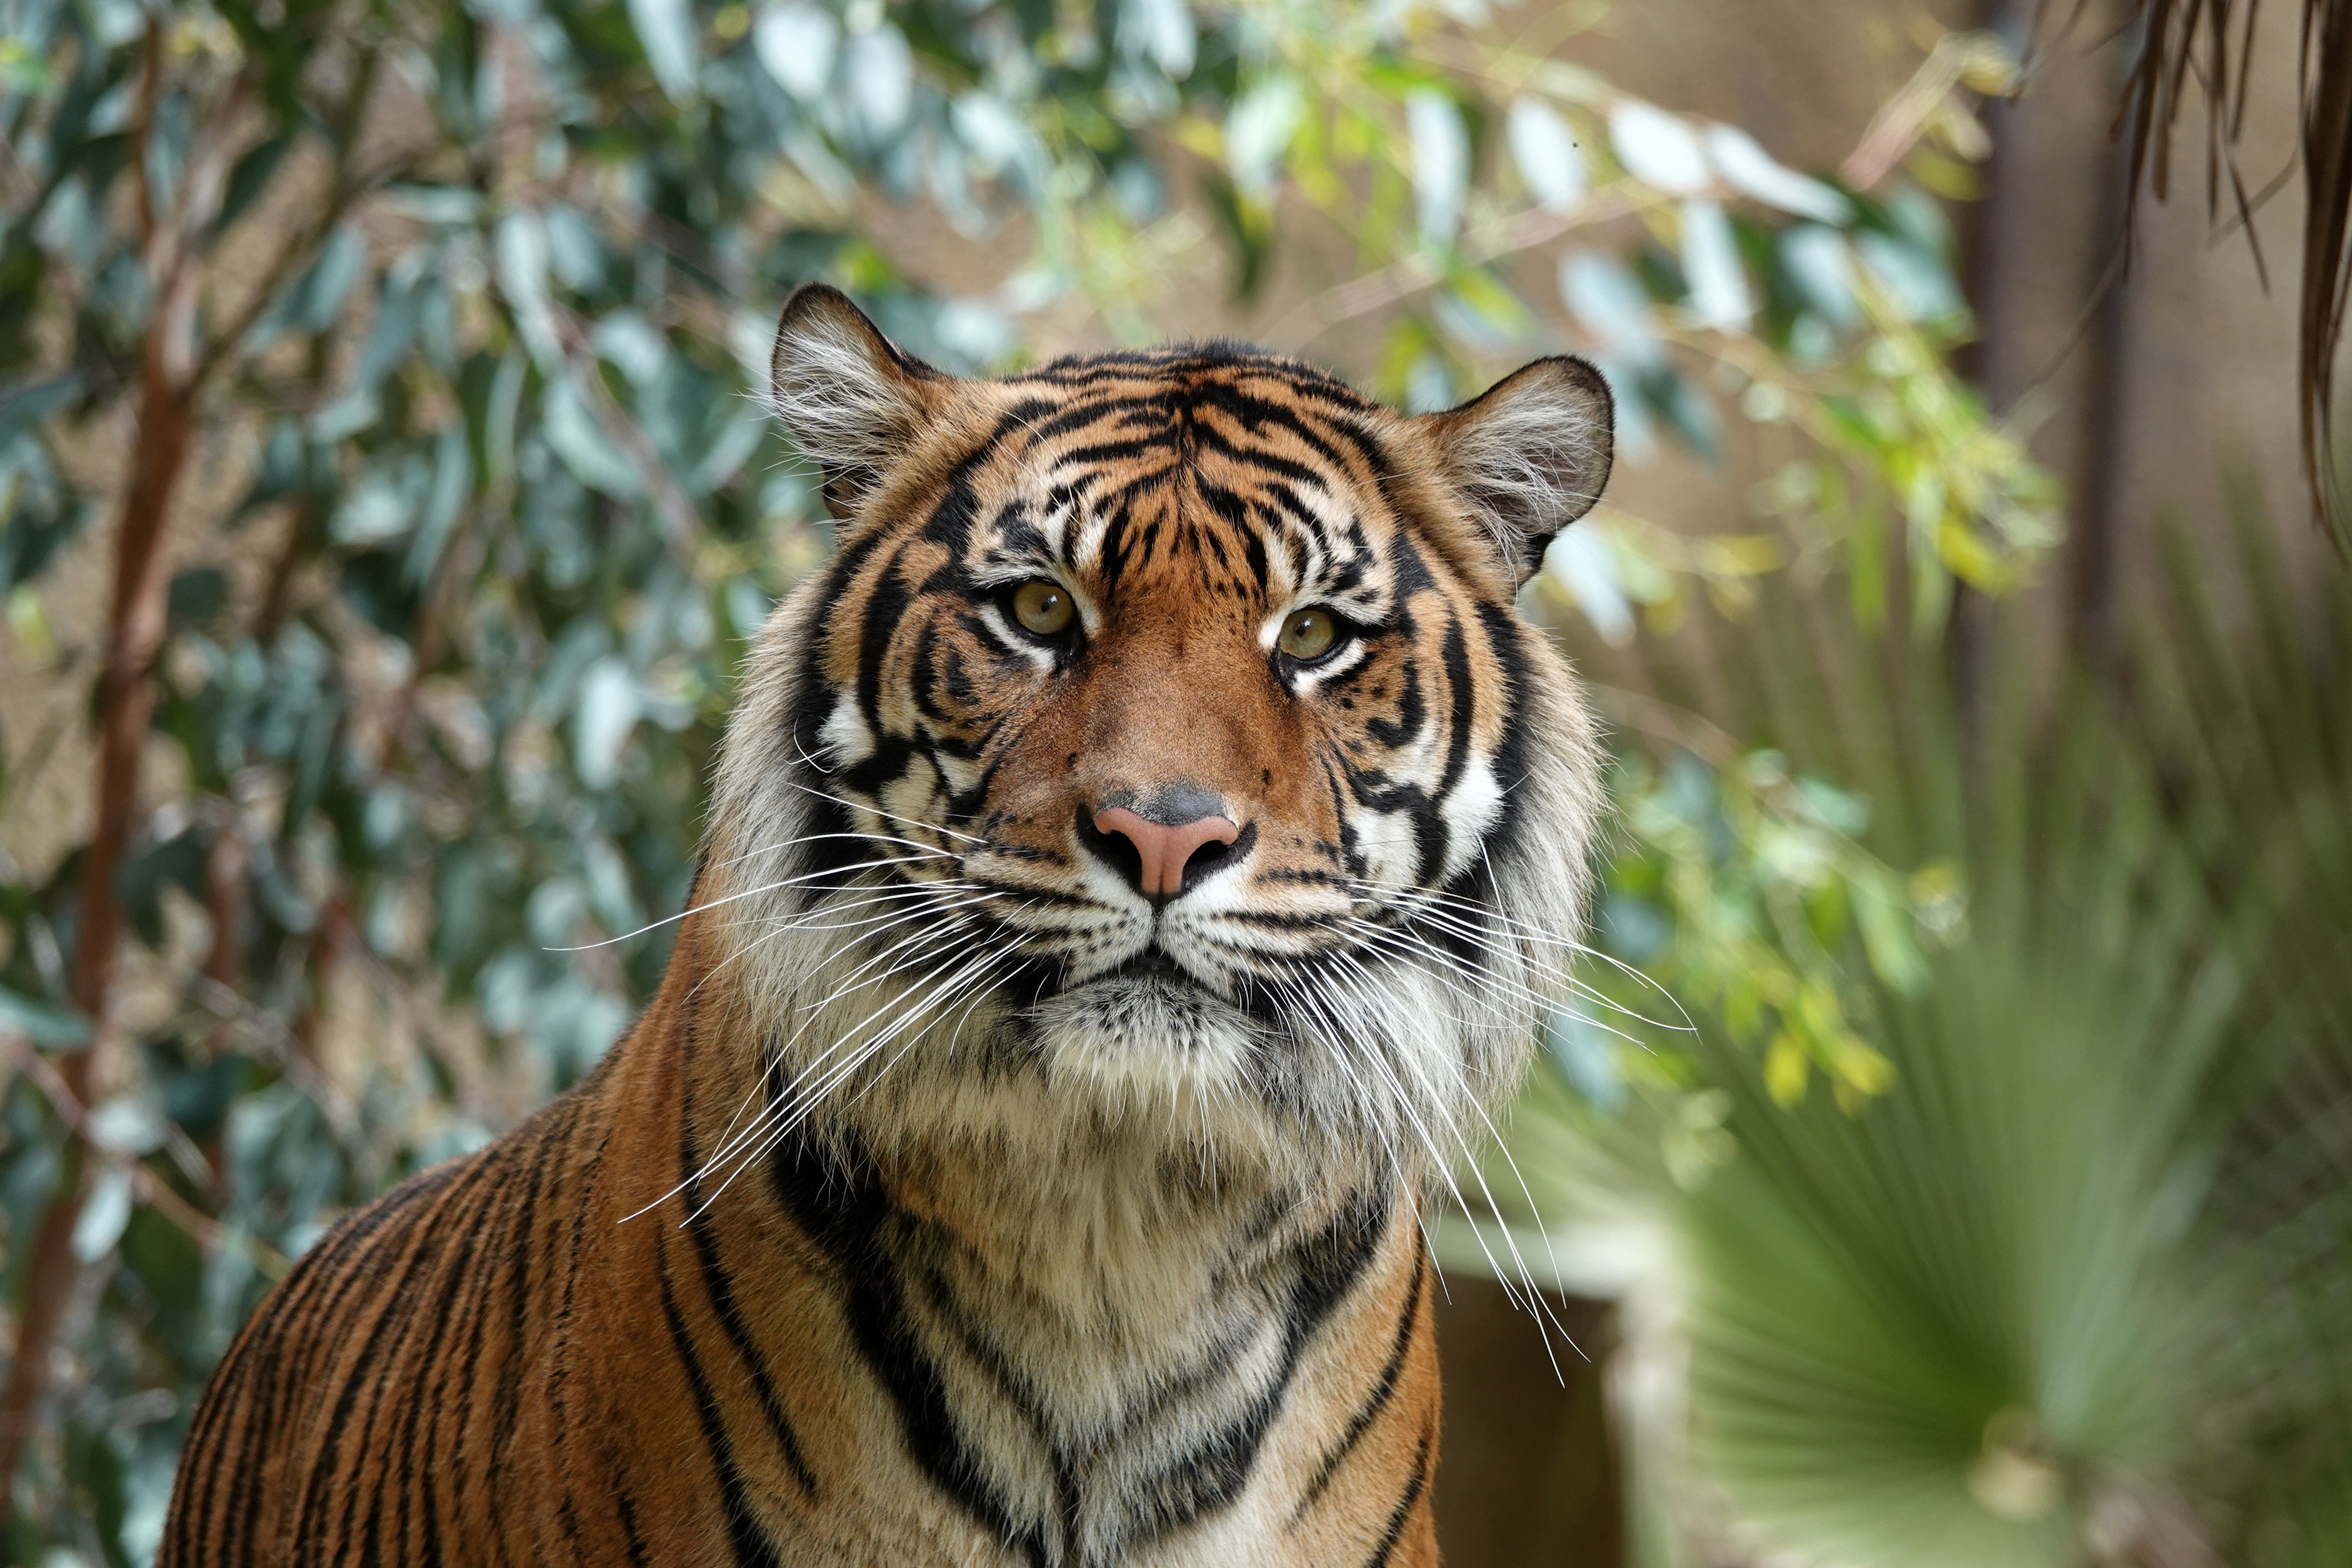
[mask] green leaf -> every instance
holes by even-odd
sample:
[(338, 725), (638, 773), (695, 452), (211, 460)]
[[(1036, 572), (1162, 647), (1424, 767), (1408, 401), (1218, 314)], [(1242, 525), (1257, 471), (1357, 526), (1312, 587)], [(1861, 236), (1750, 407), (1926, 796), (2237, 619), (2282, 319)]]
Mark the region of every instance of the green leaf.
[(42, 1048), (77, 1048), (88, 1044), (92, 1035), (88, 1018), (71, 1007), (43, 1002), (0, 984), (0, 1029), (16, 1033)]
[(1628, 174), (1666, 195), (1680, 196), (1697, 195), (1707, 187), (1713, 178), (1699, 137), (1685, 120), (1640, 100), (1621, 99), (1609, 113), (1609, 128), (1612, 146)]
[(295, 140), (291, 134), (280, 134), (262, 141), (239, 156), (227, 177), (214, 229), (216, 236), (228, 230), (263, 192)]
[(794, 3), (763, 7), (753, 25), (752, 38), (759, 59), (772, 76), (796, 99), (814, 103), (831, 82), (840, 36), (840, 26), (832, 15), (815, 5)]
[(1223, 127), (1226, 166), (1235, 190), (1254, 200), (1262, 200), (1270, 194), (1307, 107), (1300, 83), (1289, 76), (1277, 73), (1257, 80), (1234, 104)]
[(79, 395), (84, 383), (79, 371), (68, 371), (47, 379), (17, 386), (0, 394), (0, 449), (4, 449), (23, 434), (38, 426), (58, 410)]
[(843, 70), (848, 105), (866, 137), (879, 144), (897, 135), (911, 112), (914, 80), (913, 58), (903, 33), (887, 22), (866, 32), (852, 35), (843, 51)]
[(694, 96), (700, 60), (691, 0), (626, 0), (629, 17), (658, 83), (672, 101), (684, 103)]
[(608, 789), (617, 776), (621, 752), (643, 710), (642, 686), (625, 660), (610, 656), (598, 660), (584, 672), (580, 685), (574, 725), (574, 761), (583, 781), (592, 789)]
[(1460, 114), (1450, 96), (1433, 89), (1418, 89), (1408, 97), (1406, 106), (1421, 244), (1434, 247), (1449, 244), (1459, 226), (1469, 174), (1470, 145)]
[(76, 1258), (85, 1265), (94, 1263), (114, 1248), (130, 1219), (133, 1204), (130, 1172), (121, 1165), (110, 1165), (101, 1171), (85, 1199), (71, 1235), (70, 1247)]
[(587, 408), (586, 399), (572, 378), (566, 374), (551, 382), (542, 403), (542, 432), (548, 444), (581, 483), (605, 494), (625, 499), (641, 494), (644, 479), (634, 463), (615, 449)]
[(1507, 140), (1519, 174), (1538, 205), (1554, 213), (1570, 214), (1581, 203), (1588, 184), (1583, 157), (1567, 126), (1555, 110), (1539, 99), (1524, 96), (1514, 100), (1507, 122)]
[(1689, 291), (1688, 307), (1692, 318), (1699, 324), (1725, 332), (1745, 332), (1754, 308), (1729, 220), (1720, 205), (1712, 200), (1695, 199), (1685, 202), (1680, 210), (1682, 235), (1681, 259)]
[(1197, 33), (1187, 0), (1121, 0), (1118, 11), (1118, 43), (1122, 53), (1132, 58), (1149, 60), (1171, 79), (1181, 81), (1191, 74), (1196, 58)]
[(1709, 160), (1730, 186), (1761, 203), (1820, 223), (1841, 226), (1853, 221), (1853, 205), (1834, 188), (1790, 170), (1772, 159), (1751, 136), (1735, 127), (1717, 123), (1708, 128), (1706, 145)]
[(366, 258), (365, 241), (356, 226), (346, 222), (331, 230), (310, 266), (266, 309), (247, 334), (244, 345), (247, 353), (257, 353), (289, 331), (313, 332), (322, 331), (339, 319), (349, 293), (363, 269)]

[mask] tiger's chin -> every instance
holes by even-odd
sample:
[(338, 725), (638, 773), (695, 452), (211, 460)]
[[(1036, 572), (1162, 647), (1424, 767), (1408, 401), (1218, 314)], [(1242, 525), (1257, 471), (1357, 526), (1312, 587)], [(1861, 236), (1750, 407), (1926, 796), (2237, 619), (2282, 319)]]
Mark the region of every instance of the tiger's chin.
[(1118, 1103), (1232, 1097), (1249, 1084), (1261, 1027), (1247, 1015), (1172, 965), (1131, 963), (1097, 978), (1065, 989), (1039, 1003), (1026, 1019), (1030, 1047), (1046, 1079)]
[(1298, 1081), (1294, 1042), (1175, 965), (1128, 963), (1043, 994), (1000, 994), (971, 1011), (956, 1042), (941, 1035), (918, 1042), (889, 1071), (845, 1087), (813, 1121), (851, 1132), (870, 1151), (929, 1164), (971, 1156), (992, 1164), (1012, 1157), (1052, 1184), (1084, 1168), (1143, 1175), (1181, 1168), (1243, 1190), (1349, 1191), (1393, 1163), (1388, 1139), (1370, 1135), (1373, 1118)]

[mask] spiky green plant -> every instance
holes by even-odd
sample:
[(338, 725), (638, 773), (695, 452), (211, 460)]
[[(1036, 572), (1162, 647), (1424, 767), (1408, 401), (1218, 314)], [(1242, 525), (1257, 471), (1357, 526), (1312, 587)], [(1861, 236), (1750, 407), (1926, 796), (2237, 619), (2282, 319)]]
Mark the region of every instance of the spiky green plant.
[[(1589, 1252), (1595, 1214), (1634, 1212), (1655, 1228), (1649, 1277), (1624, 1279), (1632, 1353), (1675, 1374), (1675, 1398), (1621, 1377), (1650, 1556), (1969, 1568), (2077, 1563), (2324, 1564), (2352, 1552), (2352, 584), (2332, 566), (2294, 579), (2274, 557), (2274, 532), (2250, 503), (2230, 529), (2171, 530), (2173, 551), (2126, 658), (2100, 671), (2035, 657), (2030, 625), (1995, 627), (2005, 666), (1981, 692), (1958, 684), (1940, 653), (1877, 639), (1791, 595), (1737, 624), (1715, 623), (1628, 676), (1627, 712), (1680, 699), (1742, 744), (1773, 747), (1788, 767), (1863, 786), (1874, 816), (1856, 841), (1894, 867), (1955, 862), (1969, 888), (1966, 940), (1924, 950), (1927, 984), (1904, 984), (1847, 937), (1842, 971), (1855, 1031), (1893, 1067), (1892, 1087), (1867, 1103), (1811, 1093), (1799, 1107), (1718, 1016), (1698, 1013), (1705, 1092), (1635, 1097), (1610, 1116), (1562, 1078), (1535, 1087), (1513, 1141), (1555, 1240)], [(1674, 1158), (1701, 1100), (1715, 1161)]]

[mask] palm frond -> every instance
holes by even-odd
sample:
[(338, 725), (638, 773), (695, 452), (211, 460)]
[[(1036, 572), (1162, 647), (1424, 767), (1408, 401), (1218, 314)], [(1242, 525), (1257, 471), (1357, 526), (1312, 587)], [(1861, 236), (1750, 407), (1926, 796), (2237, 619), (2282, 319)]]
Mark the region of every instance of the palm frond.
[(1735, 1562), (1780, 1549), (1799, 1561), (1964, 1567), (2111, 1561), (2172, 1568), (2343, 1563), (2352, 1504), (2352, 584), (2338, 573), (2290, 580), (2259, 507), (2245, 500), (2227, 530), (2171, 528), (2175, 549), (2120, 684), (2049, 667), (2026, 626), (2003, 626), (1992, 640), (2011, 657), (1986, 693), (1964, 708), (1940, 655), (1901, 638), (1880, 639), (1785, 585), (1743, 622), (1709, 621), (1607, 673), (1870, 795), (1872, 847), (1898, 866), (1948, 856), (1968, 869), (1969, 933), (1917, 993), (1870, 983), (1862, 1027), (1896, 1068), (1894, 1088), (1853, 1115), (1816, 1095), (1791, 1111), (1776, 1104), (1752, 1056), (1717, 1045), (1706, 1057), (1738, 1154), (1691, 1192), (1623, 1154), (1628, 1137), (1538, 1091), (1520, 1110), (1520, 1163), (1568, 1175), (1538, 1196), (1591, 1220), (1593, 1202), (1559, 1187), (1643, 1183), (1673, 1240), (1672, 1317), (1688, 1370), (1680, 1504), (1730, 1526)]

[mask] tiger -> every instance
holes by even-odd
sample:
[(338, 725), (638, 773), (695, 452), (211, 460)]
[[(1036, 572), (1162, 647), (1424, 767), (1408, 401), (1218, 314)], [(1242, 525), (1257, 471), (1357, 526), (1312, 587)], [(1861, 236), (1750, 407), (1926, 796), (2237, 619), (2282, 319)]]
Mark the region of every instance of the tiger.
[(250, 1317), (192, 1416), (158, 1564), (938, 1564), (944, 1568), (1423, 1567), (1438, 1562), (1432, 1500), (1440, 1402), (1426, 1217), (1568, 993), (1601, 801), (1599, 729), (1568, 662), (1517, 603), (1550, 540), (1594, 504), (1610, 472), (1613, 408), (1601, 374), (1575, 357), (1540, 358), (1456, 408), (1405, 416), (1298, 361), (1223, 342), (1066, 357), (995, 380), (952, 376), (901, 351), (842, 292), (811, 284), (788, 301), (774, 341), (770, 402), (820, 483), (836, 546), (755, 636), (716, 768), (693, 890), (656, 997), (588, 1078), (500, 1140), (414, 1176), (329, 1229)]

